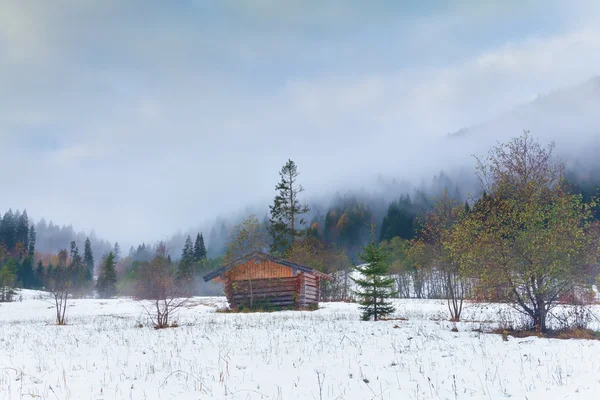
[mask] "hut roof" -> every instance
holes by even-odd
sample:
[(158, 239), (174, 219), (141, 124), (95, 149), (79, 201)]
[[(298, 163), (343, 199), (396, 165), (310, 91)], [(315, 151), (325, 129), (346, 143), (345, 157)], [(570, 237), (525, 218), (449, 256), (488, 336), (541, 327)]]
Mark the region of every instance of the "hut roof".
[(251, 260), (262, 260), (269, 261), (298, 270), (299, 271), (312, 274), (326, 280), (332, 281), (333, 279), (332, 275), (325, 274), (314, 269), (314, 268), (298, 264), (290, 261), (275, 257), (265, 253), (259, 252), (254, 252), (219, 268), (203, 276), (204, 281), (207, 282), (212, 280), (218, 277), (222, 274), (235, 268)]

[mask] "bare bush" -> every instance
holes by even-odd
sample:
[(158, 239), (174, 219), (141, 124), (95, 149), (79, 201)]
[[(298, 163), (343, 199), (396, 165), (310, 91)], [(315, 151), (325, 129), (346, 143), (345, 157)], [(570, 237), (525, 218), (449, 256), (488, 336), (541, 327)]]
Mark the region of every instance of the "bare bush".
[(176, 325), (171, 321), (179, 309), (186, 305), (190, 293), (185, 289), (184, 285), (180, 285), (176, 278), (176, 270), (169, 260), (165, 246), (162, 242), (158, 247), (155, 257), (151, 262), (147, 262), (143, 264), (140, 270), (139, 279), (135, 292), (135, 298), (139, 301), (148, 317), (152, 322), (155, 329), (161, 329)]
[(46, 273), (45, 287), (51, 294), (54, 302), (56, 313), (56, 321), (57, 325), (65, 325), (66, 321), (66, 314), (68, 298), (73, 284), (73, 277), (74, 273), (71, 268), (67, 265), (67, 254), (66, 250), (62, 250), (59, 254), (59, 265), (47, 274)]

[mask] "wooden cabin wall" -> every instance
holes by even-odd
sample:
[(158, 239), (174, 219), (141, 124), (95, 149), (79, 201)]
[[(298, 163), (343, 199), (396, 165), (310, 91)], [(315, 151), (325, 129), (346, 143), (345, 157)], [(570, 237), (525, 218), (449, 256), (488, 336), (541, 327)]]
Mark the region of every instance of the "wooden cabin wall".
[(318, 304), (319, 298), (319, 288), (318, 279), (314, 275), (308, 274), (299, 274), (300, 282), (300, 306), (305, 307)]
[(226, 285), (226, 293), (231, 307), (236, 308), (242, 305), (249, 306), (254, 306), (262, 303), (266, 303), (270, 306), (283, 308), (292, 307), (296, 307), (297, 299), (298, 277), (287, 277), (285, 278), (275, 278), (265, 279), (228, 281)]
[(265, 260), (256, 265), (253, 259), (248, 262), (240, 265), (226, 274), (228, 278), (232, 281), (264, 279), (294, 277), (292, 268)]
[(263, 279), (245, 280), (233, 280), (226, 278), (225, 291), (227, 298), (231, 308), (236, 308), (243, 305), (248, 307), (264, 304), (268, 306), (279, 308), (303, 308), (314, 307), (318, 305), (319, 297), (319, 279), (310, 274), (299, 273), (295, 276), (289, 277)]

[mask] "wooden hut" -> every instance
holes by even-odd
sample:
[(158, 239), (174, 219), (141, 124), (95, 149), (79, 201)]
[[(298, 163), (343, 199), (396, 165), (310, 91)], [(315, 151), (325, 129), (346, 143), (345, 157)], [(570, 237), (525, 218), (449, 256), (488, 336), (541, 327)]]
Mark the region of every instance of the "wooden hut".
[(332, 281), (333, 277), (315, 270), (310, 267), (304, 266), (263, 253), (254, 252), (238, 260), (219, 268), (203, 277), (205, 282), (214, 281), (221, 281), (224, 285), (225, 294), (231, 308), (242, 306), (252, 307), (262, 305), (277, 308), (290, 308), (303, 309), (317, 307), (320, 296), (320, 283), (322, 279)]

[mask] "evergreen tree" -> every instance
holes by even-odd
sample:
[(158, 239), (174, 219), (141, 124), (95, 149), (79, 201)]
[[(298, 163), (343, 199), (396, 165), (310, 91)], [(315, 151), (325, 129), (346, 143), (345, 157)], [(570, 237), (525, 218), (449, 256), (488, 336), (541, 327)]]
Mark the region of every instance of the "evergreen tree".
[(90, 240), (88, 237), (85, 242), (84, 249), (83, 265), (86, 267), (89, 274), (86, 274), (86, 278), (92, 278), (94, 269), (94, 259)]
[(18, 257), (21, 258), (25, 256), (28, 251), (29, 243), (29, 223), (28, 216), (26, 210), (22, 214), (17, 211), (16, 220), (16, 229), (15, 233), (16, 237), (16, 241), (19, 245)]
[(117, 291), (116, 290), (117, 277), (115, 265), (116, 265), (114, 252), (113, 254), (112, 250), (103, 260), (101, 270), (96, 284), (96, 288), (98, 295), (102, 298), (110, 298), (115, 296)]
[(200, 262), (200, 234), (198, 233), (194, 244), (193, 253), (193, 261), (196, 263)]
[(178, 266), (177, 273), (176, 277), (180, 284), (185, 285), (189, 292), (192, 287), (194, 271), (193, 265), (194, 259), (194, 247), (192, 243), (191, 237), (188, 235), (185, 241), (181, 259)]
[(298, 198), (299, 194), (304, 191), (303, 187), (296, 182), (299, 175), (296, 164), (292, 160), (288, 160), (279, 173), (281, 180), (276, 186), (277, 195), (275, 196), (273, 204), (270, 208), (270, 226), (269, 230), (274, 242), (271, 247), (272, 252), (276, 253), (283, 252), (293, 243), (295, 239), (306, 235), (306, 229), (302, 228), (305, 222), (302, 215), (310, 211), (308, 206), (301, 204)]
[(17, 266), (17, 272), (16, 276), (17, 278), (17, 282), (24, 288), (29, 289), (34, 287), (35, 283), (35, 276), (33, 268), (33, 260), (31, 257), (27, 257)]
[(1, 222), (0, 227), (0, 242), (3, 243), (7, 251), (11, 253), (14, 251), (16, 243), (16, 225), (15, 216), (11, 208), (4, 215)]
[(76, 288), (81, 289), (88, 282), (92, 280), (91, 271), (87, 267), (83, 261), (83, 259), (79, 253), (79, 251), (75, 241), (72, 241), (70, 245), (70, 263), (68, 266), (72, 281)]
[(32, 224), (29, 230), (28, 247), (28, 255), (32, 258), (35, 254), (35, 249), (37, 237), (36, 231), (34, 225)]
[(194, 247), (192, 243), (191, 237), (188, 235), (185, 241), (184, 248), (183, 248), (181, 260), (184, 261), (188, 262), (191, 264), (194, 260)]
[(35, 270), (36, 285), (38, 288), (42, 288), (45, 277), (43, 265), (42, 261), (40, 260), (37, 265), (36, 272)]
[(115, 242), (114, 246), (113, 253), (115, 257), (115, 262), (119, 263), (121, 256), (121, 251), (120, 246), (118, 242)]
[(207, 251), (204, 242), (203, 236), (200, 232), (196, 238), (196, 240), (194, 246), (194, 250), (193, 261), (197, 263), (203, 263), (206, 261), (207, 257)]
[(366, 321), (373, 317), (375, 321), (379, 320), (382, 316), (392, 314), (395, 310), (389, 299), (393, 297), (394, 280), (389, 275), (389, 265), (387, 261), (387, 256), (381, 248), (375, 244), (374, 233), (371, 242), (363, 250), (359, 255), (365, 264), (354, 268), (360, 273), (360, 277), (356, 279), (352, 278), (358, 287), (357, 294), (360, 298), (360, 302), (362, 313), (362, 319)]

